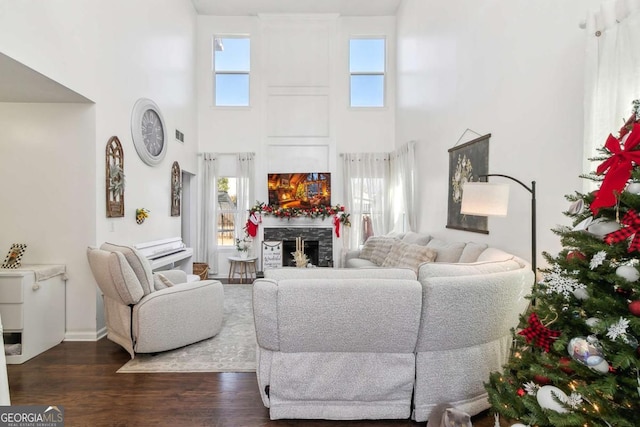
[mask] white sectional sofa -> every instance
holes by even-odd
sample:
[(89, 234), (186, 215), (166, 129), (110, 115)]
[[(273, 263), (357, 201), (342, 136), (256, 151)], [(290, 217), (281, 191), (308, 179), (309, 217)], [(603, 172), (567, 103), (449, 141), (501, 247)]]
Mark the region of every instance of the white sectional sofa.
[(429, 234), (409, 232), (398, 234), (391, 234), (383, 236), (376, 236), (369, 238), (361, 249), (347, 252), (345, 258), (345, 267), (353, 268), (370, 267), (406, 267), (417, 271), (420, 264), (427, 262), (465, 263), (495, 261), (501, 259), (513, 258), (511, 254), (499, 253), (492, 249), (483, 255), (489, 245), (472, 242), (449, 242), (432, 238)]
[(269, 408), (271, 419), (291, 418), (314, 419), (372, 419), (409, 418), (415, 378), (415, 348), (419, 327), (422, 289), (413, 272), (406, 269), (374, 271), (354, 270), (348, 271), (326, 268), (306, 269), (265, 270), (265, 279), (255, 280), (253, 290), (253, 305), (258, 347), (257, 356), (257, 378), (264, 405)]
[[(508, 357), (511, 341), (511, 328), (517, 325), (519, 316), (528, 306), (528, 295), (535, 280), (530, 265), (518, 258), (498, 250), (473, 246), (466, 253), (472, 259), (471, 251), (480, 253), (471, 263), (439, 262), (422, 263), (416, 269), (406, 268), (279, 269), (265, 271), (265, 278), (254, 282), (254, 310), (258, 347), (257, 377), (263, 401), (273, 418), (374, 419), (411, 417), (417, 421), (426, 421), (435, 404), (447, 402), (474, 415), (489, 407), (484, 384), (492, 371), (500, 370)], [(436, 256), (445, 261), (460, 260), (468, 244), (458, 248), (458, 258), (441, 250)]]

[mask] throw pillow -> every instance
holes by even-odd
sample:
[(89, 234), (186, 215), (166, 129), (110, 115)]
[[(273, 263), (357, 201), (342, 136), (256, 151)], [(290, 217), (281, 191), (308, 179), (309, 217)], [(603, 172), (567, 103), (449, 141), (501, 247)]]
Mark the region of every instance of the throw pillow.
[(427, 234), (412, 232), (407, 232), (402, 239), (403, 242), (410, 244), (425, 245), (431, 240), (431, 236)]
[(460, 257), (465, 246), (465, 242), (454, 242), (448, 243), (438, 239), (432, 239), (426, 246), (436, 251), (437, 255), (436, 258), (436, 262), (449, 262), (454, 263), (459, 262)]
[(483, 244), (472, 242), (468, 242), (464, 248), (458, 262), (463, 263), (470, 263), (478, 261), (478, 256), (487, 248), (488, 244)]
[(374, 239), (374, 249), (369, 259), (372, 262), (379, 266), (383, 264), (387, 256), (395, 243), (400, 241), (397, 239), (381, 236), (379, 237), (372, 237), (367, 240), (367, 244), (370, 240)]
[(383, 267), (398, 267), (404, 255), (406, 249), (409, 245), (408, 244), (398, 240), (396, 240), (393, 244), (390, 250), (384, 260), (380, 265)]
[(160, 273), (155, 273), (154, 276), (154, 286), (155, 290), (159, 290), (174, 286), (174, 283), (169, 280), (166, 276)]
[(369, 237), (365, 242), (363, 247), (362, 248), (358, 257), (362, 259), (369, 260), (370, 262), (374, 251), (376, 247), (376, 243), (378, 242), (380, 238), (378, 237)]
[(403, 254), (399, 261), (397, 267), (403, 267), (410, 268), (417, 272), (419, 266), (424, 263), (430, 263), (435, 261), (437, 255), (435, 251), (422, 245), (411, 244), (406, 246)]
[(401, 232), (392, 231), (384, 235), (387, 237), (399, 239), (402, 239), (405, 235), (405, 233)]
[(505, 252), (499, 249), (495, 248), (488, 248), (478, 256), (477, 262), (493, 261), (502, 261), (514, 259), (514, 255)]

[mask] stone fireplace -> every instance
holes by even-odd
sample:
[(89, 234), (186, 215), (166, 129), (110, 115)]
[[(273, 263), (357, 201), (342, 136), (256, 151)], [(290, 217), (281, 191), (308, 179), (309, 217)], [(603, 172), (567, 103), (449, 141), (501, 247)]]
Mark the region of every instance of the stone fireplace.
[(304, 227), (277, 227), (272, 228), (264, 228), (264, 241), (283, 241), (283, 266), (295, 266), (291, 252), (294, 252), (296, 248), (295, 242), (297, 237), (302, 237), (305, 243), (305, 253), (312, 264), (321, 267), (328, 267), (333, 266), (333, 239), (332, 228)]

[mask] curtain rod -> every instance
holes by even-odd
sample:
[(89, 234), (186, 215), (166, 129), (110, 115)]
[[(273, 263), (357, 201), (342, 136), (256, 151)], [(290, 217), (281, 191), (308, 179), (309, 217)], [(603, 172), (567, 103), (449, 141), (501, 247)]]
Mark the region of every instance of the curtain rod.
[[(377, 152), (372, 154), (384, 154), (390, 155), (394, 153), (405, 145), (409, 146), (411, 145), (415, 146), (416, 142), (415, 140), (411, 140), (401, 146), (390, 152)], [(345, 154), (349, 154), (347, 153), (339, 153), (340, 158), (341, 157), (344, 157)], [(352, 153), (355, 154), (370, 154), (372, 153)]]
[[(246, 154), (250, 154), (255, 155), (255, 152), (238, 152), (226, 153), (222, 153), (212, 152), (214, 153), (209, 153), (207, 154), (212, 154), (216, 156), (225, 155), (231, 155)], [(206, 153), (200, 152), (198, 154), (197, 152), (197, 157), (201, 157)]]

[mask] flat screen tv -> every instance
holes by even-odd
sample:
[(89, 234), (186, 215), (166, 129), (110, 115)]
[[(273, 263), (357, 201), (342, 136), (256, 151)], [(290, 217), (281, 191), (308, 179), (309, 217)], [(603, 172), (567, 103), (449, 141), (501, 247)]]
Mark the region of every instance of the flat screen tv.
[(288, 173), (268, 174), (268, 186), (269, 204), (275, 207), (290, 208), (310, 208), (320, 206), (331, 206), (331, 174), (323, 172), (314, 172), (312, 173)]

